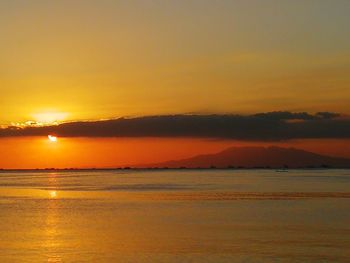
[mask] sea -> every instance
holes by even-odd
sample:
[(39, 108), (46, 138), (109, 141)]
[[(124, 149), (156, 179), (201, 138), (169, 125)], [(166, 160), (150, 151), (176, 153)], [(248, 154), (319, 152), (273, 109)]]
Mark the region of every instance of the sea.
[(183, 169), (131, 170), (0, 171), (0, 263), (76, 262), (214, 262), (350, 262), (350, 170), (333, 169), (285, 170), (224, 169), (192, 170)]

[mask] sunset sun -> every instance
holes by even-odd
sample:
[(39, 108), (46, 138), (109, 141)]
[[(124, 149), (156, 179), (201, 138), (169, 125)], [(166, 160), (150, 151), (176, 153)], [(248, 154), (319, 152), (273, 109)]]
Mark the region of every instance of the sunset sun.
[(57, 136), (49, 135), (48, 134), (48, 138), (50, 142), (57, 142)]

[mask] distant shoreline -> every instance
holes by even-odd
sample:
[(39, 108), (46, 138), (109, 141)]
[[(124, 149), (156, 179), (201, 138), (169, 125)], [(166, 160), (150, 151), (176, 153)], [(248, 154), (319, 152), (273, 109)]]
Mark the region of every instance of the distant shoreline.
[(157, 171), (176, 170), (174, 171), (183, 170), (232, 170), (236, 171), (243, 170), (273, 170), (277, 172), (287, 172), (291, 170), (345, 170), (350, 169), (350, 167), (307, 167), (293, 168), (271, 167), (267, 168), (263, 167), (251, 167), (229, 168), (205, 167), (193, 168), (181, 167), (177, 168), (155, 167), (149, 168), (127, 167), (121, 167), (119, 168), (57, 168), (23, 169), (0, 169), (0, 173), (11, 172), (69, 172), (92, 171), (130, 171), (128, 170), (135, 171)]

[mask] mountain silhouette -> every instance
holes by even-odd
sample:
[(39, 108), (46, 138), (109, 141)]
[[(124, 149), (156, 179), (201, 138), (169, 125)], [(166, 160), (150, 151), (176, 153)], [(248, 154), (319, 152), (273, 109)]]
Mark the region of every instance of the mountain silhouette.
[(214, 154), (208, 154), (195, 156), (191, 158), (185, 159), (168, 161), (156, 164), (148, 165), (146, 167), (158, 167), (179, 168), (183, 167), (190, 168), (228, 168), (233, 167), (256, 168), (315, 168), (319, 167), (330, 168), (350, 168), (350, 159), (333, 157), (323, 155), (294, 148), (284, 148), (272, 146), (270, 147), (232, 147)]

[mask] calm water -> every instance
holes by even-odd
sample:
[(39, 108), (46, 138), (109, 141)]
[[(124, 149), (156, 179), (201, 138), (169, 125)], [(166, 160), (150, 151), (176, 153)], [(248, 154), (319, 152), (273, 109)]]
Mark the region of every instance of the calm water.
[(221, 170), (194, 171), (129, 171), (36, 172), (0, 172), (0, 262), (200, 262), (350, 262), (350, 170), (320, 170), (279, 172), (262, 170), (225, 171)]

